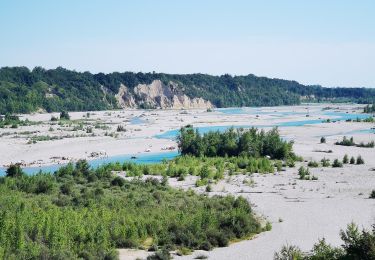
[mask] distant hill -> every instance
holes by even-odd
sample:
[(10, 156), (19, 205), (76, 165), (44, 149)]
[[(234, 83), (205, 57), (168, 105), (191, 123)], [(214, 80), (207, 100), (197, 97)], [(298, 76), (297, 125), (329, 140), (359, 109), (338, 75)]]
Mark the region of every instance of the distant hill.
[(324, 88), (320, 86), (306, 86), (294, 81), (253, 76), (232, 76), (228, 75), (214, 76), (203, 74), (188, 74), (184, 75), (157, 73), (136, 73), (130, 72), (106, 74), (102, 73), (94, 74), (87, 72), (77, 72), (59, 67), (55, 69), (48, 70), (38, 67), (30, 71), (27, 67), (2, 67), (0, 71), (0, 114), (11, 113), (27, 113), (37, 111), (83, 111), (111, 109), (123, 107), (138, 108), (206, 108), (213, 107), (298, 105), (302, 102), (344, 102), (373, 103), (375, 99), (375, 89), (357, 88)]

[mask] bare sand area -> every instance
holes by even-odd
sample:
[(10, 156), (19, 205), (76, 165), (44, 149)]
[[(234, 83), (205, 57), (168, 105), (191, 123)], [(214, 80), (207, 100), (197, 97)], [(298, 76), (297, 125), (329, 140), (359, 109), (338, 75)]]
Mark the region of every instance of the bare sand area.
[[(5, 166), (11, 163), (20, 162), (27, 166), (35, 166), (62, 163), (83, 158), (92, 159), (102, 156), (110, 156), (151, 152), (163, 152), (176, 149), (176, 141), (155, 136), (188, 124), (201, 127), (212, 126), (254, 126), (271, 127), (279, 124), (280, 133), (287, 139), (294, 141), (294, 151), (306, 160), (295, 167), (273, 174), (262, 174), (230, 176), (212, 186), (213, 190), (210, 194), (243, 196), (249, 200), (257, 214), (262, 216), (272, 223), (272, 230), (261, 234), (251, 240), (246, 240), (207, 252), (197, 251), (187, 256), (173, 256), (177, 259), (192, 259), (198, 255), (206, 255), (210, 259), (272, 259), (275, 251), (279, 250), (282, 245), (289, 244), (297, 245), (304, 250), (310, 250), (319, 238), (326, 238), (327, 242), (336, 245), (341, 245), (339, 231), (353, 221), (361, 227), (369, 228), (375, 221), (375, 200), (368, 198), (371, 190), (375, 188), (375, 148), (346, 147), (333, 144), (345, 136), (352, 136), (357, 143), (375, 141), (375, 134), (368, 130), (374, 127), (374, 123), (334, 121), (342, 115), (362, 112), (362, 105), (350, 105), (323, 104), (321, 105), (304, 105), (292, 107), (246, 108), (240, 113), (221, 111), (208, 112), (204, 110), (129, 110), (90, 112), (90, 115), (82, 112), (70, 113), (72, 122), (59, 124), (51, 119), (52, 114), (22, 115), (22, 118), (39, 123), (14, 129), (8, 128), (0, 129), (0, 165)], [(312, 160), (320, 161), (324, 157), (332, 160), (336, 158), (341, 160), (345, 154), (356, 157), (361, 154), (366, 163), (362, 165), (346, 165), (342, 168), (312, 168), (311, 172), (318, 180), (299, 180), (297, 175), (298, 167)], [(195, 177), (191, 176), (184, 181), (168, 180), (171, 186), (184, 189), (193, 189), (199, 192), (205, 192), (203, 187), (195, 188)], [(146, 258), (148, 252), (136, 250), (120, 250), (120, 259)], [(295, 125), (289, 122), (312, 120), (310, 124)], [(331, 123), (315, 123), (314, 120), (322, 120), (331, 118)], [(320, 143), (320, 136), (325, 136), (327, 140), (325, 144)], [(250, 178), (252, 185), (243, 182), (243, 178)], [(123, 126), (125, 131), (117, 131), (119, 126)]]

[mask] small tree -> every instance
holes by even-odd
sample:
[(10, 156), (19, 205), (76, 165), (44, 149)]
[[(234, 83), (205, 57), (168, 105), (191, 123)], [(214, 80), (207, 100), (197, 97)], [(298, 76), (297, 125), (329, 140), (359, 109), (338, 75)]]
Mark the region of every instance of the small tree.
[(118, 125), (117, 128), (117, 132), (126, 132), (126, 130), (124, 126), (120, 125)]
[(308, 168), (305, 169), (303, 166), (301, 166), (298, 171), (299, 179), (304, 180), (309, 176), (310, 172)]
[(60, 115), (60, 119), (63, 120), (70, 120), (70, 116), (67, 111), (61, 111)]
[(6, 177), (19, 177), (25, 175), (25, 174), (22, 170), (19, 164), (11, 164), (7, 170), (6, 171)]
[(336, 168), (337, 167), (343, 167), (342, 161), (341, 163), (338, 159), (335, 159), (332, 165), (332, 167)]
[(308, 167), (310, 167), (314, 168), (319, 167), (319, 163), (315, 161), (311, 161), (308, 163)]
[(330, 165), (330, 160), (325, 158), (324, 157), (321, 161), (323, 167), (329, 167)]
[(281, 252), (276, 252), (274, 255), (274, 260), (296, 260), (303, 259), (304, 257), (304, 255), (300, 248), (299, 248), (295, 246), (286, 245), (285, 247), (284, 245), (280, 251)]
[(350, 159), (350, 164), (355, 164), (355, 158), (352, 156)]
[(199, 174), (201, 178), (202, 179), (209, 178), (211, 174), (211, 172), (208, 166), (207, 165), (203, 165), (201, 169), (200, 170)]
[(349, 162), (349, 159), (347, 154), (345, 154), (343, 158), (343, 163), (346, 164)]
[(357, 165), (362, 164), (364, 164), (364, 160), (361, 156), (360, 154), (357, 158), (356, 163)]
[(326, 138), (325, 137), (321, 137), (320, 142), (321, 143), (326, 143)]

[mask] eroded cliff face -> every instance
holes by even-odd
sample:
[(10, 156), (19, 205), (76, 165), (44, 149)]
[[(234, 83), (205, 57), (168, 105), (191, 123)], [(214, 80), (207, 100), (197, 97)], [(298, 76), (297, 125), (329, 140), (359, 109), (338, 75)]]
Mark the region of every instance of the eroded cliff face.
[(115, 96), (119, 106), (123, 108), (136, 108), (137, 106), (134, 97), (125, 85), (121, 84), (118, 92)]
[(144, 107), (168, 109), (187, 109), (198, 108), (203, 109), (212, 108), (213, 106), (210, 102), (205, 100), (201, 98), (191, 98), (184, 94), (182, 90), (179, 89), (177, 83), (171, 82), (167, 85), (163, 84), (160, 80), (155, 80), (150, 84), (140, 84), (135, 87), (133, 91), (135, 93), (131, 93), (127, 87), (121, 84), (119, 91), (116, 95), (117, 100), (119, 105), (124, 108), (131, 108)]

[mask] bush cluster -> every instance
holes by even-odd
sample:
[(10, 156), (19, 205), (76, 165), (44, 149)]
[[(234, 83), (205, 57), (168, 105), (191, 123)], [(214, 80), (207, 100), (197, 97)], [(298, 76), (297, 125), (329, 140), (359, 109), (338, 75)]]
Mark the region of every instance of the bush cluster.
[(263, 130), (259, 131), (255, 127), (248, 130), (242, 129), (235, 130), (231, 128), (222, 133), (218, 131), (214, 132), (209, 132), (202, 135), (190, 125), (188, 126), (181, 128), (178, 138), (178, 147), (182, 155), (203, 156), (211, 157), (220, 156), (237, 156), (244, 155), (254, 157), (268, 156), (273, 159), (287, 159), (295, 156), (292, 151), (293, 143), (282, 140), (280, 136), (277, 127), (267, 132)]
[(283, 246), (281, 250), (274, 255), (274, 260), (287, 260), (291, 259), (296, 260), (323, 260), (327, 259), (331, 260), (360, 259), (366, 259), (370, 260), (375, 259), (375, 224), (373, 225), (372, 230), (364, 230), (360, 231), (354, 223), (348, 225), (347, 229), (345, 231), (341, 231), (340, 234), (343, 243), (341, 247), (334, 247), (330, 245), (323, 239), (320, 240), (315, 244), (310, 252), (304, 252), (294, 245)]
[(142, 181), (138, 180), (128, 181), (112, 175), (113, 165), (104, 165), (94, 170), (89, 167), (87, 161), (81, 160), (74, 165), (70, 164), (61, 168), (54, 174), (41, 173), (31, 176), (26, 176), (17, 164), (9, 168), (6, 177), (0, 177), (0, 204), (2, 209), (0, 215), (0, 259), (117, 259), (115, 248), (147, 248), (145, 241), (151, 241), (156, 248), (172, 250), (182, 248), (207, 250), (219, 246), (225, 246), (233, 239), (239, 239), (262, 231), (259, 223), (255, 218), (248, 202), (242, 198), (197, 195), (192, 191), (183, 191), (170, 188), (165, 183), (152, 178)]

